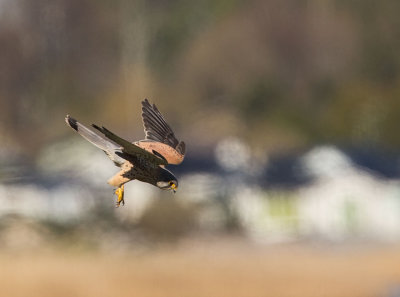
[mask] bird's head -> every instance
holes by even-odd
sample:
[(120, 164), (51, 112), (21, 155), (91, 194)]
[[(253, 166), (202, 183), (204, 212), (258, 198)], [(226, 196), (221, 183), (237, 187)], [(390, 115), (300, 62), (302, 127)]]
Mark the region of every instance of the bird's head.
[(171, 180), (167, 182), (161, 181), (157, 182), (157, 186), (161, 189), (166, 190), (171, 190), (175, 193), (178, 188), (178, 182), (175, 180)]
[(171, 190), (175, 193), (178, 188), (178, 182), (176, 177), (169, 171), (165, 169), (163, 169), (160, 173), (158, 180), (156, 183), (156, 186), (164, 190)]

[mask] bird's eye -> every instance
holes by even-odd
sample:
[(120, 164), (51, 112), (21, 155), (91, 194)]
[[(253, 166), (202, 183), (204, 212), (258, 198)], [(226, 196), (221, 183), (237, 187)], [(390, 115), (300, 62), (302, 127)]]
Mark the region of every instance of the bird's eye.
[(169, 183), (170, 187), (171, 186), (174, 184), (171, 180)]

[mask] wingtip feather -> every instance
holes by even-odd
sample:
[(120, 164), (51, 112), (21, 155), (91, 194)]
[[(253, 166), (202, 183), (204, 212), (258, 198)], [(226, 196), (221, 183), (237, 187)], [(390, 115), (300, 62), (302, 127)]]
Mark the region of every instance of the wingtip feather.
[(150, 104), (147, 98), (146, 98), (141, 102), (143, 107), (148, 106), (150, 106)]
[(185, 142), (182, 141), (177, 145), (176, 150), (183, 155), (185, 155), (186, 150), (186, 146)]
[(78, 131), (78, 125), (76, 120), (68, 115), (67, 115), (65, 119), (66, 123), (73, 129), (76, 131)]

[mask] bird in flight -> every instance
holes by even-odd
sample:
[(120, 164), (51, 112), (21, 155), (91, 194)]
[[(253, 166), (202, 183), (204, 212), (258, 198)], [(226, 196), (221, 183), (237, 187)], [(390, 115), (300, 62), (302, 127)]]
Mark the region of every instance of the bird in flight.
[(175, 193), (178, 187), (178, 183), (177, 179), (165, 166), (169, 164), (179, 165), (183, 160), (185, 155), (185, 143), (182, 141), (178, 141), (173, 132), (156, 106), (145, 99), (142, 103), (142, 117), (145, 135), (145, 139), (138, 141), (132, 143), (119, 137), (104, 127), (100, 127), (94, 124), (91, 126), (101, 133), (96, 133), (68, 115), (65, 118), (67, 124), (84, 138), (97, 147), (103, 150), (119, 169), (121, 170), (107, 181), (110, 185), (116, 187), (115, 193), (117, 196), (116, 206), (124, 205), (124, 184), (132, 180), (137, 180), (151, 184), (163, 190), (170, 190)]

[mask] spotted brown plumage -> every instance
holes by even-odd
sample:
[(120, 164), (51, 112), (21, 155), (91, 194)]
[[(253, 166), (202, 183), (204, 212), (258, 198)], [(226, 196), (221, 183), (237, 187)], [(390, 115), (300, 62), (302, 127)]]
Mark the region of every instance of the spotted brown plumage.
[(154, 104), (152, 106), (146, 98), (142, 103), (142, 116), (145, 134), (145, 139), (132, 143), (118, 136), (106, 128), (97, 126), (93, 124), (92, 126), (97, 132), (90, 129), (68, 115), (65, 119), (67, 124), (84, 138), (105, 152), (108, 157), (113, 161), (116, 166), (120, 167), (120, 171), (108, 180), (109, 184), (117, 188), (115, 192), (118, 197), (117, 202), (117, 206), (124, 202), (124, 184), (132, 180), (137, 180), (148, 183), (163, 189), (168, 189), (175, 192), (178, 187), (178, 182), (176, 178), (165, 166), (169, 164), (179, 164), (183, 161), (186, 147), (184, 142), (178, 140), (160, 112)]

